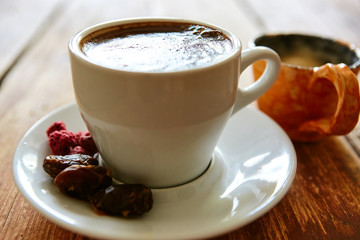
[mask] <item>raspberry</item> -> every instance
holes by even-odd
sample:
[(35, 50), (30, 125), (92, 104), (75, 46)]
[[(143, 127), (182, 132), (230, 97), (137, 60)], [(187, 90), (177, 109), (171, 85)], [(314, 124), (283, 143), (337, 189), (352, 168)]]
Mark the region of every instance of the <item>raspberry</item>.
[(89, 154), (84, 148), (79, 145), (76, 146), (70, 149), (70, 153), (68, 154), (82, 154), (89, 155)]
[(76, 139), (77, 145), (80, 145), (81, 139), (81, 138), (90, 132), (86, 131), (80, 131), (75, 133), (74, 134)]
[(98, 152), (97, 148), (89, 131), (80, 131), (75, 133), (73, 132), (67, 131), (64, 122), (60, 121), (54, 123), (47, 129), (46, 133), (48, 136), (49, 143), (52, 153), (56, 155), (81, 154), (93, 155)]
[(56, 121), (58, 122), (54, 122), (47, 130), (46, 133), (48, 137), (49, 137), (49, 136), (52, 132), (57, 131), (66, 130), (66, 127), (63, 121)]
[(98, 150), (92, 137), (90, 133), (91, 132), (86, 132), (82, 131), (82, 132), (75, 133), (77, 144), (79, 145), (88, 152), (88, 154), (92, 155), (99, 151)]
[(76, 146), (76, 143), (75, 134), (66, 130), (62, 130), (58, 131), (57, 130), (50, 133), (49, 138), (49, 144), (53, 154), (58, 155), (66, 155), (70, 153), (71, 148)]

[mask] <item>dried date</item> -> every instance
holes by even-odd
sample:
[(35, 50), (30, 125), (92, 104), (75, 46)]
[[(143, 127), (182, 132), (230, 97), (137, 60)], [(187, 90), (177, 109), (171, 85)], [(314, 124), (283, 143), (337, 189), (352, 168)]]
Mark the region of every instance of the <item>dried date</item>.
[(141, 184), (123, 184), (110, 186), (108, 188), (101, 190), (89, 199), (91, 204), (96, 212), (111, 215), (120, 215), (126, 217), (135, 216), (139, 216), (145, 213), (150, 211), (153, 205), (153, 201), (152, 194), (151, 190), (145, 186)]
[(68, 167), (74, 165), (98, 165), (99, 163), (97, 159), (88, 155), (80, 154), (74, 154), (70, 155), (64, 155), (66, 156), (58, 155), (50, 155), (45, 158), (43, 162), (43, 167), (44, 171), (54, 178), (62, 171)]
[(73, 165), (68, 167), (59, 173), (54, 180), (54, 184), (58, 187), (61, 192), (75, 198), (86, 200), (101, 189), (105, 189), (112, 184), (112, 179), (110, 171), (105, 168), (101, 166), (93, 166), (77, 165)]
[(46, 132), (53, 155), (47, 156), (43, 162), (43, 167), (44, 171), (54, 178), (54, 183), (61, 192), (72, 197), (84, 200), (89, 201), (97, 213), (109, 215), (118, 215), (126, 217), (134, 216), (138, 216), (150, 211), (153, 205), (152, 193), (150, 189), (140, 184), (132, 184), (112, 185), (111, 171), (105, 168), (100, 166), (96, 156), (99, 154), (96, 146), (90, 133), (85, 131), (75, 133), (67, 131), (64, 123), (62, 121), (55, 122), (50, 126)]

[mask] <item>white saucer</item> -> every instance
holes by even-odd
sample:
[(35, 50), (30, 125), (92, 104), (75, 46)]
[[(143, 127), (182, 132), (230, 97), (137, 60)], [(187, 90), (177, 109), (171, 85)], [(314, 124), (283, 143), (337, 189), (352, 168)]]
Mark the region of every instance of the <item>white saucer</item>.
[(100, 216), (94, 213), (89, 204), (68, 197), (60, 193), (53, 183), (51, 179), (42, 169), (43, 158), (50, 153), (45, 130), (55, 121), (63, 120), (70, 131), (77, 131), (86, 129), (75, 104), (69, 104), (47, 115), (40, 120), (29, 130), (21, 141), (15, 153), (13, 163), (13, 175), (18, 188), (28, 201), (39, 211), (49, 219), (67, 229), (92, 237), (104, 239), (180, 239), (213, 237), (234, 230), (247, 224), (263, 215), (278, 203), (288, 190), (294, 178), (296, 170), (296, 156), (292, 143), (280, 127), (269, 118), (255, 109), (245, 108), (233, 115), (224, 131), (216, 149), (212, 163), (206, 173), (198, 179), (188, 184), (178, 187), (153, 191), (154, 197), (154, 207), (150, 212), (142, 217), (133, 219), (126, 219), (119, 217)]

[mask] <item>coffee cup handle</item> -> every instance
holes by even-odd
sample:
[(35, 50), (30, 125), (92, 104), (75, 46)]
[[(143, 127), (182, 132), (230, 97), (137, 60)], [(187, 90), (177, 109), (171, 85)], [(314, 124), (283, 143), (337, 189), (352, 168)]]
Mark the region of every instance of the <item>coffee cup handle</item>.
[(238, 88), (235, 101), (234, 109), (232, 113), (233, 114), (240, 110), (242, 108), (254, 101), (264, 94), (274, 83), (279, 75), (281, 66), (281, 62), (280, 58), (276, 52), (269, 48), (265, 47), (255, 47), (243, 51), (241, 59), (240, 73), (253, 63), (259, 60), (265, 60), (267, 64), (266, 65), (266, 69), (257, 81), (252, 83), (251, 85), (245, 88)]
[(316, 132), (328, 135), (332, 134), (339, 135), (343, 135), (349, 133), (356, 125), (358, 120), (360, 109), (359, 85), (357, 77), (350, 69), (347, 65), (343, 64), (333, 65), (335, 64), (327, 64), (318, 68), (314, 71), (314, 75), (307, 87), (311, 89), (317, 81), (323, 79), (329, 81), (334, 86), (337, 93), (338, 100), (334, 114), (331, 116), (305, 122), (299, 128), (299, 132)]

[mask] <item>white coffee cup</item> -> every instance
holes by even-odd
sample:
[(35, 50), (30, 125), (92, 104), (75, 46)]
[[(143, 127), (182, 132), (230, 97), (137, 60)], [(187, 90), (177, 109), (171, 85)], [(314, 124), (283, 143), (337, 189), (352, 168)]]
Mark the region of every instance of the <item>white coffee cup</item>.
[[(74, 89), (78, 107), (84, 120), (96, 143), (105, 165), (111, 169), (114, 177), (120, 181), (128, 183), (141, 183), (153, 188), (161, 188), (177, 186), (193, 180), (206, 171), (219, 138), (234, 109), (234, 104), (236, 99), (236, 111), (247, 105), (258, 98), (270, 88), (276, 79), (280, 70), (280, 59), (274, 51), (264, 47), (258, 47), (241, 52), (241, 42), (234, 34), (221, 28), (202, 22), (170, 18), (138, 18), (106, 22), (88, 28), (75, 35), (70, 41), (69, 46)], [(160, 22), (179, 22), (199, 24), (220, 30), (231, 40), (233, 46), (231, 52), (221, 60), (207, 66), (168, 72), (154, 72), (128, 71), (114, 68), (94, 61), (85, 55), (80, 46), (82, 39), (95, 31), (113, 26), (139, 22)], [(267, 69), (259, 80), (244, 89), (238, 89), (238, 79), (243, 69), (260, 59), (267, 60)]]

